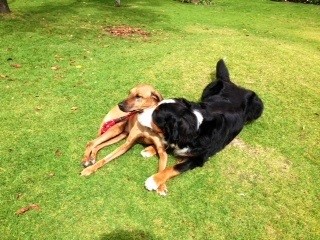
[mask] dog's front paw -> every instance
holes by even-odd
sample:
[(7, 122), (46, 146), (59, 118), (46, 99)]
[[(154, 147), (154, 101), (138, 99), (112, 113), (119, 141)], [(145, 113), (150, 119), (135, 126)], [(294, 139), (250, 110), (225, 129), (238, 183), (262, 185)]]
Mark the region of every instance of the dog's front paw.
[(168, 192), (167, 188), (165, 184), (161, 184), (156, 191), (157, 191), (157, 193), (161, 196), (166, 196)]
[(88, 176), (92, 174), (94, 172), (91, 166), (89, 167), (88, 167), (82, 170), (82, 171), (80, 175), (83, 176)]
[(141, 151), (140, 154), (145, 158), (149, 158), (153, 156), (153, 154), (145, 149)]
[(82, 163), (83, 167), (87, 168), (87, 167), (92, 165), (95, 164), (96, 160), (94, 159), (90, 159), (88, 160), (84, 160)]
[(147, 190), (151, 191), (155, 190), (158, 194), (162, 196), (166, 196), (168, 192), (167, 188), (165, 184), (159, 184), (155, 179), (155, 175), (150, 176), (145, 182), (145, 186)]
[(155, 190), (157, 190), (159, 186), (159, 184), (157, 184), (154, 178), (154, 174), (153, 176), (151, 176), (145, 181), (145, 185), (146, 189), (150, 191)]

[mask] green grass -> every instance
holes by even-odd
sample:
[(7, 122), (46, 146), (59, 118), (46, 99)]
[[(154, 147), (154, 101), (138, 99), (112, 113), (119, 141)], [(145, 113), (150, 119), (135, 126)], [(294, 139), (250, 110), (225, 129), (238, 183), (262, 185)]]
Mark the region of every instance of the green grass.
[[(197, 6), (171, 1), (122, 1), (123, 7), (115, 8), (112, 1), (99, 0), (85, 1), (66, 0), (54, 1), (8, 1), (13, 14), (0, 16), (0, 82), (1, 100), (0, 123), (1, 132), (0, 157), (0, 225), (1, 239), (320, 239), (320, 184), (319, 113), (320, 103), (320, 35), (319, 6), (299, 4), (281, 3), (266, 0), (256, 1), (217, 0), (213, 6)], [(261, 119), (243, 130), (237, 143), (228, 147), (211, 159), (204, 168), (191, 171), (168, 182), (169, 195), (164, 198), (145, 190), (143, 185), (146, 178), (157, 170), (157, 158), (143, 159), (139, 154), (143, 147), (137, 145), (126, 154), (87, 178), (80, 177), (80, 163), (86, 142), (94, 137), (101, 120), (106, 112), (126, 96), (128, 90), (138, 83), (151, 83), (167, 97), (184, 97), (197, 101), (204, 86), (209, 82), (217, 60), (224, 57), (235, 83), (256, 91), (265, 102), (265, 111)], [(114, 25), (128, 25), (141, 28), (151, 33), (150, 37), (119, 38), (108, 35), (104, 29)], [(19, 217), (14, 212), (30, 204), (38, 204), (42, 209), (29, 211)], [(98, 156), (106, 154), (117, 146), (110, 146)], [(174, 164), (174, 158), (170, 156), (170, 164)]]

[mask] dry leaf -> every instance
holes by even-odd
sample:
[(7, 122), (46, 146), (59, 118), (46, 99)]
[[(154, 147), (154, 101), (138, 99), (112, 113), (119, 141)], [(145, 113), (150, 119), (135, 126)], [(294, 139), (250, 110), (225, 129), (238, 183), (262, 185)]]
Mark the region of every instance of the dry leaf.
[(57, 70), (61, 68), (58, 66), (52, 66), (51, 69), (53, 70)]
[(11, 66), (17, 68), (21, 68), (23, 66), (20, 64), (11, 64)]
[(30, 210), (38, 210), (36, 211), (40, 210), (40, 206), (36, 204), (30, 204), (29, 206), (25, 207), (22, 208), (17, 211), (16, 210), (16, 215), (21, 215), (25, 213)]
[(19, 200), (23, 197), (23, 194), (22, 193), (18, 193), (16, 196), (16, 199)]
[(104, 30), (114, 36), (123, 37), (129, 37), (136, 36), (149, 37), (150, 35), (151, 34), (147, 32), (140, 28), (137, 28), (129, 26), (109, 26), (104, 29)]
[(60, 149), (57, 149), (55, 152), (55, 156), (57, 157), (61, 157), (62, 155), (62, 151), (61, 153)]

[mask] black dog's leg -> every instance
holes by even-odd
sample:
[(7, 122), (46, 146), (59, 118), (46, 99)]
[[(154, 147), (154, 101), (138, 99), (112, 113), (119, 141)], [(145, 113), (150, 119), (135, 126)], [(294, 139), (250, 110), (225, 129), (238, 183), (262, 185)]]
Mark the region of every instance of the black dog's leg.
[(205, 162), (206, 159), (202, 156), (198, 156), (196, 157), (190, 157), (184, 160), (184, 161), (177, 164), (173, 166), (173, 168), (174, 170), (179, 172), (180, 174), (189, 170), (191, 170), (197, 167), (202, 167)]
[(165, 184), (169, 179), (179, 175), (184, 172), (191, 170), (197, 167), (203, 166), (204, 162), (205, 162), (206, 158), (202, 157), (192, 157), (184, 160), (184, 161), (177, 164), (172, 167), (167, 168), (160, 172), (151, 176), (147, 179), (145, 183), (145, 187), (150, 191), (155, 190), (159, 189), (158, 188), (161, 184)]

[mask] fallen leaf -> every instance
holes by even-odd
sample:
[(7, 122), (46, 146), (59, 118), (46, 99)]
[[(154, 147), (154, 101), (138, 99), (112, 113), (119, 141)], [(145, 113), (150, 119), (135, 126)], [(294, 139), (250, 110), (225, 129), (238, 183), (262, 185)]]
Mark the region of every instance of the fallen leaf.
[(57, 149), (55, 152), (55, 156), (57, 157), (61, 157), (62, 155), (62, 151), (61, 153), (60, 149)]
[(20, 215), (25, 213), (26, 212), (30, 210), (30, 209), (29, 205), (28, 207), (24, 207), (20, 209), (16, 212), (16, 215)]
[(25, 207), (22, 208), (17, 211), (16, 210), (16, 215), (21, 215), (25, 213), (30, 210), (38, 210), (36, 211), (40, 210), (40, 206), (36, 204), (30, 204), (29, 206)]
[(40, 206), (37, 204), (31, 204), (30, 206), (31, 208), (36, 210), (40, 210)]
[(23, 66), (20, 64), (11, 64), (11, 66), (17, 68), (21, 68)]
[(129, 26), (109, 26), (105, 28), (104, 29), (104, 30), (114, 36), (123, 37), (128, 37), (141, 36), (145, 38), (150, 36), (150, 33), (145, 31), (142, 29)]
[(58, 55), (55, 55), (55, 59), (58, 61), (60, 61), (64, 60), (64, 58)]
[(36, 107), (35, 110), (38, 111), (42, 110), (42, 107)]
[(16, 199), (19, 200), (23, 197), (23, 194), (22, 193), (18, 193), (16, 196)]
[(52, 66), (51, 69), (53, 70), (57, 70), (61, 68), (58, 66)]

